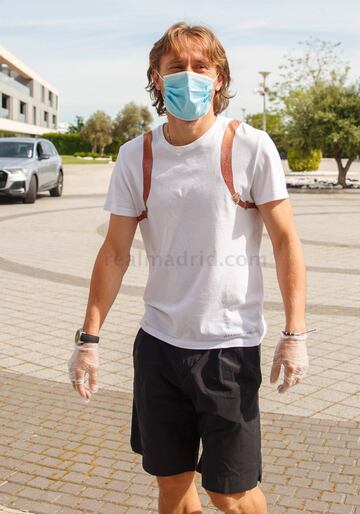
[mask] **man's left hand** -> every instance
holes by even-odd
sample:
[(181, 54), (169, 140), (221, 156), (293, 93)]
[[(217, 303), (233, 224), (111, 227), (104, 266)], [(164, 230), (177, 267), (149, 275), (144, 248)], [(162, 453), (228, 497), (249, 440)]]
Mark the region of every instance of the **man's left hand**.
[(274, 383), (278, 380), (282, 364), (284, 367), (284, 378), (282, 384), (278, 385), (277, 389), (279, 393), (284, 393), (291, 387), (301, 382), (304, 377), (309, 366), (309, 361), (306, 343), (306, 337), (302, 339), (290, 336), (285, 338), (280, 338), (275, 350), (270, 377), (270, 383)]

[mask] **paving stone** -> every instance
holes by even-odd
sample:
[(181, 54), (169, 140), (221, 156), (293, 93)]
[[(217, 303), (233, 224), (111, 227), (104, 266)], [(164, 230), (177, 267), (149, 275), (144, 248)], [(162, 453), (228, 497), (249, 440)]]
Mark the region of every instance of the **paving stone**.
[(75, 494), (66, 493), (62, 493), (57, 499), (56, 497), (55, 503), (60, 505), (63, 506), (74, 507), (79, 501), (79, 496)]
[(354, 475), (349, 474), (335, 473), (330, 475), (330, 480), (335, 483), (344, 484), (352, 484), (354, 481)]
[(353, 505), (356, 506), (360, 506), (360, 496), (358, 495), (346, 495), (345, 500), (345, 504)]
[(293, 507), (301, 510), (304, 504), (304, 500), (290, 496), (282, 496), (278, 502), (279, 507), (280, 506), (287, 507)]
[(343, 493), (351, 495), (356, 495), (360, 490), (360, 484), (355, 484), (357, 483), (352, 484), (336, 483), (334, 492), (339, 493)]
[(9, 494), (16, 495), (18, 492), (24, 488), (23, 485), (15, 482), (3, 482), (0, 486), (0, 493), (4, 494)]
[(104, 494), (103, 499), (105, 501), (120, 504), (125, 502), (129, 496), (129, 495), (124, 493), (113, 491), (109, 491)]
[(329, 512), (329, 503), (318, 501), (320, 500), (308, 500), (310, 499), (306, 500), (304, 505), (304, 509), (309, 511), (310, 512), (321, 512), (325, 513)]
[[(102, 506), (98, 509), (97, 513), (100, 514), (118, 514), (120, 513), (118, 504), (112, 503), (104, 502)], [(130, 509), (125, 508), (124, 512), (126, 512), (126, 514), (128, 514), (129, 510)]]
[(333, 514), (353, 514), (354, 512), (354, 508), (353, 506), (338, 504), (331, 504), (329, 510), (330, 513)]
[[(15, 509), (22, 511), (36, 512), (37, 507), (39, 502), (37, 501), (19, 497), (14, 497), (11, 502), (6, 504), (8, 506)], [(2, 501), (1, 498), (0, 501)]]
[(9, 494), (4, 494), (0, 493), (0, 502), (4, 504), (5, 505), (10, 505), (14, 500), (13, 496)]

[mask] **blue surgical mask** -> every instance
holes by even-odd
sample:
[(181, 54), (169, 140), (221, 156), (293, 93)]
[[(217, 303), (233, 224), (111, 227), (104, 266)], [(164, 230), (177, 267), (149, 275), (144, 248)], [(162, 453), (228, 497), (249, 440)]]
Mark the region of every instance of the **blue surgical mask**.
[(158, 73), (160, 77), (164, 82), (164, 103), (167, 110), (169, 112), (177, 118), (187, 121), (196, 120), (209, 112), (211, 105), (213, 84), (217, 77), (213, 78), (208, 76), (189, 71), (183, 71), (162, 76)]

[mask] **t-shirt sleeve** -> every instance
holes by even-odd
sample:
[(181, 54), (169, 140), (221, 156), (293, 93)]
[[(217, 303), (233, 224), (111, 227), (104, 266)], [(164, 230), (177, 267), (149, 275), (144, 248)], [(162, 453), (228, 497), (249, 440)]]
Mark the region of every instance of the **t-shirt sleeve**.
[(284, 199), (289, 197), (286, 186), (286, 182), (285, 175), (278, 150), (270, 136), (263, 130), (260, 140), (254, 169), (254, 173), (250, 193), (256, 205), (279, 199)]
[(124, 156), (124, 149), (120, 148), (115, 165), (113, 169), (107, 194), (103, 207), (104, 211), (109, 211), (115, 214), (130, 216), (138, 216), (134, 199), (133, 193), (129, 184), (126, 166)]

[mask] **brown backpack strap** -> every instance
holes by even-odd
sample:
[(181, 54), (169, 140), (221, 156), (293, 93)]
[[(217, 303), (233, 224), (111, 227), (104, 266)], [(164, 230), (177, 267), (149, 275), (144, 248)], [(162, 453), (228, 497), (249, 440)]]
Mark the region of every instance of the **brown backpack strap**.
[(245, 209), (250, 208), (257, 208), (256, 204), (248, 201), (241, 200), (238, 192), (235, 192), (233, 181), (232, 160), (232, 152), (233, 142), (236, 130), (240, 124), (240, 120), (231, 120), (225, 130), (222, 143), (221, 150), (221, 171), (225, 182), (231, 194), (233, 201)]
[(152, 145), (152, 131), (149, 131), (143, 134), (143, 182), (143, 197), (145, 208), (142, 212), (138, 217), (138, 222), (147, 217), (147, 211), (148, 213), (147, 205), (147, 201), (149, 194), (151, 183), (151, 175), (153, 162)]

